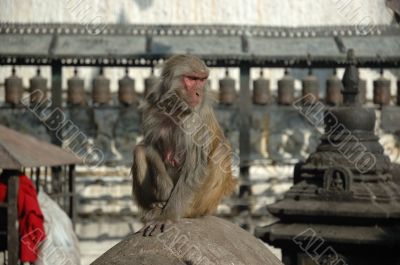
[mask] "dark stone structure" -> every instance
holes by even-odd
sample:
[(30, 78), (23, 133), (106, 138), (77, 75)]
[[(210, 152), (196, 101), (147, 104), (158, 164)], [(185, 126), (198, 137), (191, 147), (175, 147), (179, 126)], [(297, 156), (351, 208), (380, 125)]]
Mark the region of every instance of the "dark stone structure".
[[(358, 73), (353, 56), (349, 52), (349, 61), (343, 80), (343, 106), (325, 109), (325, 132), (317, 149), (305, 162), (296, 164), (294, 175), (294, 185), (285, 195), (284, 199), (268, 207), (268, 210), (280, 220), (269, 226), (257, 229), (257, 235), (266, 242), (282, 249), (283, 261), (286, 265), (336, 264), (363, 265), (387, 265), (400, 264), (400, 225), (400, 186), (393, 180), (399, 177), (393, 175), (392, 165), (388, 157), (383, 154), (383, 149), (374, 133), (375, 121), (375, 110), (364, 108), (357, 101), (358, 85)], [(304, 105), (301, 112), (312, 116), (312, 109), (319, 105)]]
[(114, 125), (114, 134), (115, 146), (117, 150), (121, 156), (121, 160), (122, 164), (127, 165), (131, 165), (132, 161), (132, 152), (135, 145), (137, 144), (138, 138), (141, 134), (140, 119), (139, 111), (135, 105), (120, 107), (118, 117)]
[(46, 127), (35, 114), (30, 111), (24, 107), (16, 107), (14, 108), (0, 108), (0, 124), (20, 132), (32, 135), (34, 137), (47, 142), (50, 142), (50, 136)]
[(104, 160), (108, 165), (112, 165), (118, 161), (116, 154), (112, 149), (112, 144), (114, 133), (113, 129), (118, 119), (119, 114), (114, 108), (105, 106), (101, 106), (94, 109), (94, 121), (96, 129), (96, 136), (94, 140), (95, 146), (101, 149), (104, 155)]
[[(315, 150), (319, 142), (317, 130), (321, 130), (320, 126), (316, 128), (308, 123), (307, 119), (303, 116), (292, 106), (286, 106), (268, 105), (266, 106), (254, 105), (252, 110), (251, 129), (252, 158), (256, 159), (267, 158), (274, 162), (283, 164), (288, 163), (294, 163), (300, 160), (304, 160), (308, 154)], [(317, 114), (322, 119), (322, 113)]]

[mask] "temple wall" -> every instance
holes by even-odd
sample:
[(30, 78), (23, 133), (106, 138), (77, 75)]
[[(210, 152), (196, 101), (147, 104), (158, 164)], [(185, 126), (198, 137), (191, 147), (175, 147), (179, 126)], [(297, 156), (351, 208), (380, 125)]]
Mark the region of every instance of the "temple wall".
[[(293, 27), (304, 26), (350, 25), (365, 30), (373, 29), (375, 24), (390, 24), (393, 19), (393, 12), (385, 6), (385, 0), (324, 0), (316, 1), (312, 0), (294, 1), (266, 0), (208, 0), (204, 1), (186, 0), (172, 0), (168, 1), (154, 0), (68, 0), (61, 1), (44, 0), (6, 0), (0, 2), (0, 23), (77, 23), (81, 24), (102, 23), (177, 24), (219, 24), (273, 26), (289, 26)], [(120, 68), (106, 68), (105, 73), (111, 80), (111, 91), (117, 91), (117, 80), (124, 75), (124, 70)], [(85, 80), (86, 90), (91, 90), (91, 80), (98, 74), (98, 68), (80, 67), (80, 74)], [(135, 69), (131, 70), (132, 75), (136, 80), (136, 87), (138, 91), (143, 91), (143, 79), (151, 73), (149, 69)], [(18, 74), (24, 78), (24, 85), (28, 87), (28, 78), (35, 75), (35, 67), (27, 67), (17, 67)], [(217, 89), (218, 79), (224, 78), (224, 69), (219, 68), (211, 70), (211, 88)], [(283, 69), (266, 69), (264, 74), (274, 84), (283, 74)], [(368, 80), (368, 87), (371, 88), (372, 80), (379, 75), (376, 71), (365, 69), (361, 71), (361, 75)], [(73, 67), (63, 68), (63, 88), (67, 87), (65, 81), (73, 75)], [(10, 67), (0, 67), (0, 85), (10, 73)], [(43, 67), (43, 76), (50, 78), (50, 67)], [(238, 68), (232, 68), (231, 73), (232, 77), (238, 79), (239, 73)], [(251, 73), (253, 78), (257, 78), (259, 70), (254, 68)], [(0, 88), (0, 101), (4, 96), (4, 90)], [(394, 80), (394, 75), (388, 72), (386, 76)], [(300, 82), (295, 84), (299, 88)], [(393, 84), (392, 91), (395, 89)]]

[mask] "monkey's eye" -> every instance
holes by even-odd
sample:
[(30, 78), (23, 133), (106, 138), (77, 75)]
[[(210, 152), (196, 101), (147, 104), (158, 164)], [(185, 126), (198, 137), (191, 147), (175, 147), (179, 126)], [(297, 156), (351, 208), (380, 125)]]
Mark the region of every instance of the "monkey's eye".
[(189, 76), (184, 76), (187, 78), (192, 81), (203, 81), (207, 80), (207, 77), (201, 78), (203, 77), (193, 76), (187, 75)]
[(196, 84), (196, 80), (195, 80), (190, 77), (186, 76), (185, 75), (183, 79), (186, 85), (192, 86)]
[(196, 81), (200, 79), (199, 78), (194, 76), (187, 76), (185, 77), (192, 81)]

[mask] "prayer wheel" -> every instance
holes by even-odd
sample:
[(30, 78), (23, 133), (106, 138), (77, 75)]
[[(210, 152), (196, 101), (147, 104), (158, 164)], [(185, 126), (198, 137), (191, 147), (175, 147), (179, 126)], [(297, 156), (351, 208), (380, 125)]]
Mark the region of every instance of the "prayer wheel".
[(120, 104), (121, 104), (125, 106), (129, 106), (133, 104), (136, 100), (135, 89), (135, 80), (129, 77), (129, 72), (127, 67), (125, 71), (125, 76), (119, 80), (118, 85), (119, 83), (118, 97)]
[(287, 69), (286, 69), (284, 75), (282, 79), (278, 80), (278, 104), (281, 105), (290, 105), (293, 103), (294, 99), (294, 79), (289, 73)]
[(385, 78), (383, 75), (383, 70), (381, 70), (381, 76), (373, 82), (373, 100), (374, 104), (383, 105), (388, 105), (390, 102), (390, 80)]
[(144, 96), (145, 98), (148, 94), (151, 88), (158, 82), (158, 78), (154, 75), (154, 70), (152, 67), (150, 76), (145, 79), (144, 82)]
[(253, 104), (260, 105), (265, 105), (269, 103), (271, 95), (270, 90), (270, 81), (263, 76), (263, 72), (261, 69), (260, 73), (260, 77), (253, 82)]
[(225, 105), (229, 105), (233, 104), (236, 98), (235, 81), (234, 79), (229, 76), (229, 72), (227, 69), (225, 73), (226, 74), (224, 78), (219, 81), (219, 103)]
[(23, 86), (22, 79), (16, 75), (16, 71), (14, 67), (13, 66), (11, 76), (5, 79), (5, 102), (14, 106), (19, 105), (21, 102), (23, 91)]
[(305, 103), (309, 103), (313, 104), (317, 102), (319, 99), (319, 84), (318, 80), (312, 72), (311, 68), (308, 75), (302, 80), (302, 90), (303, 102)]
[(29, 90), (30, 94), (30, 102), (36, 104), (43, 102), (47, 97), (47, 79), (41, 76), (41, 71), (38, 67), (36, 76), (35, 76), (29, 80), (30, 86)]
[(84, 80), (78, 76), (78, 72), (76, 68), (74, 71), (74, 76), (68, 80), (67, 81), (67, 103), (70, 105), (77, 106), (81, 106), (85, 105), (85, 97), (84, 84)]
[(104, 72), (102, 68), (101, 68), (99, 76), (98, 76), (93, 80), (93, 84), (92, 95), (93, 104), (98, 105), (104, 105), (108, 104), (111, 98), (110, 87), (110, 80), (104, 76)]
[(340, 79), (338, 78), (337, 74), (336, 69), (335, 69), (332, 76), (329, 77), (326, 82), (326, 97), (325, 99), (327, 104), (332, 105), (337, 105), (341, 104), (342, 100), (342, 96), (341, 92), (342, 88), (342, 83)]

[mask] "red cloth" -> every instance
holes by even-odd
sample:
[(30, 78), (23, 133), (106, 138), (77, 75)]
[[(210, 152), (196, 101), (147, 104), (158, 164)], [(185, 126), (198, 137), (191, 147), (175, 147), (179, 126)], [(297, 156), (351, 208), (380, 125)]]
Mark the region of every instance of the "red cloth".
[[(41, 242), (45, 239), (44, 218), (39, 205), (35, 188), (31, 180), (26, 175), (21, 175), (19, 178), (18, 207), (19, 235), (20, 235), (20, 258), (21, 262), (36, 262), (38, 250)], [(0, 183), (0, 202), (4, 202), (7, 197), (7, 186), (3, 179)]]

